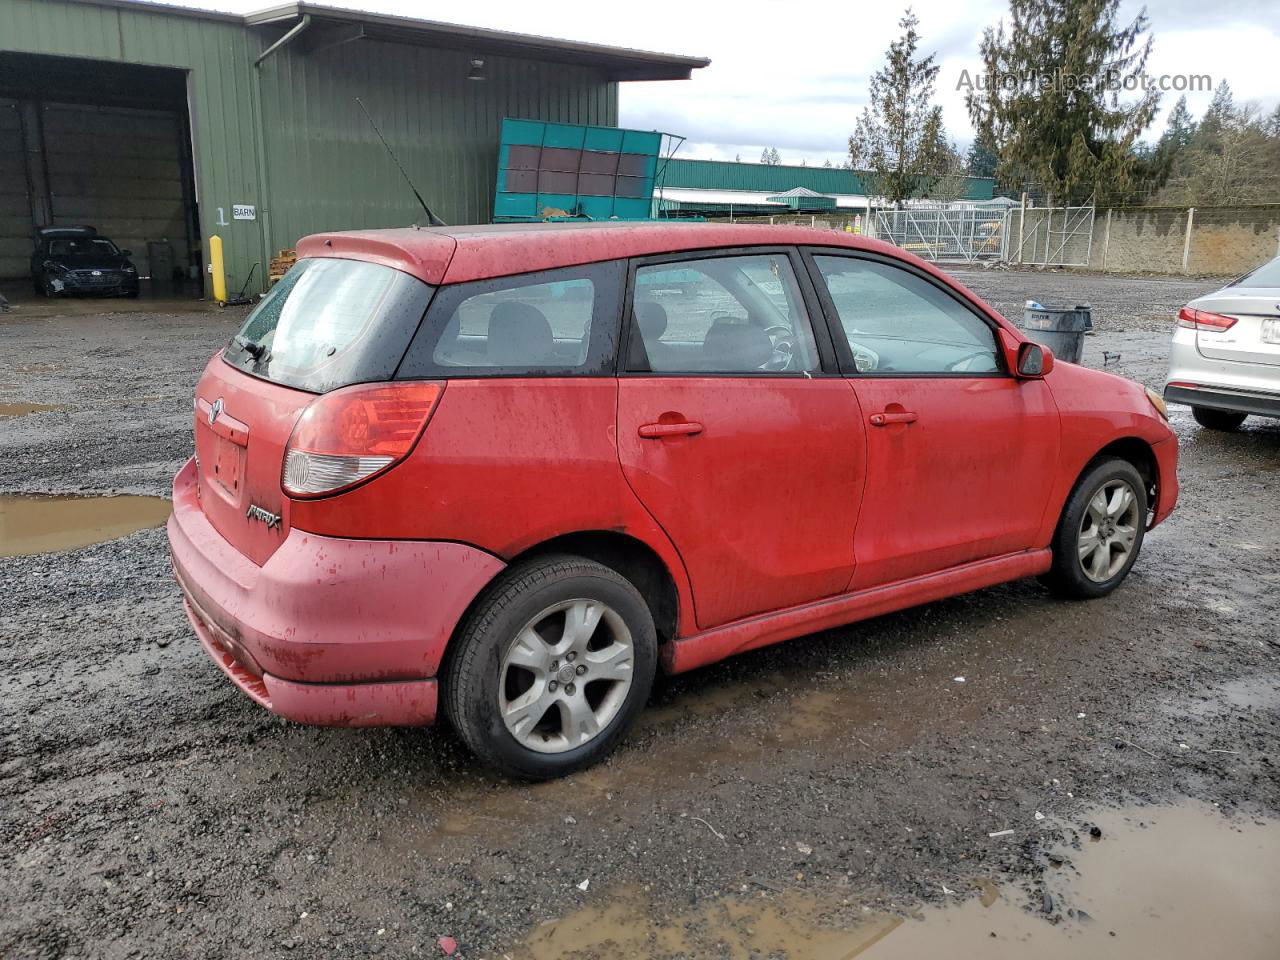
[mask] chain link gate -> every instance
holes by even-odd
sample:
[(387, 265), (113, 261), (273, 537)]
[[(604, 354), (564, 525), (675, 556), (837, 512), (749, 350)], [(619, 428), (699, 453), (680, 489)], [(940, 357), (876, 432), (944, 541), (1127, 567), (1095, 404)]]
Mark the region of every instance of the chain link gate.
[(875, 236), (928, 260), (963, 260), (969, 262), (1006, 259), (1008, 251), (1008, 216), (1003, 210), (926, 208), (880, 209), (874, 218)]

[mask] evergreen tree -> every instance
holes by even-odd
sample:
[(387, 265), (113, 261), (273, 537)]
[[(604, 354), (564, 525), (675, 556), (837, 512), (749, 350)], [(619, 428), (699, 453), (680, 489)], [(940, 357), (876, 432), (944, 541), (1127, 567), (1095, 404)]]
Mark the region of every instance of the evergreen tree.
[(966, 163), (968, 175), (974, 177), (995, 177), (999, 159), (998, 155), (993, 144), (983, 132), (979, 131), (969, 150)]
[(937, 180), (947, 172), (950, 148), (943, 131), (941, 108), (932, 103), (936, 78), (939, 71), (934, 55), (916, 58), (920, 40), (917, 28), (919, 21), (909, 7), (899, 23), (903, 33), (889, 46), (884, 66), (871, 77), (869, 92), (869, 104), (863, 111), (849, 140), (850, 165), (868, 170), (867, 183), (873, 192), (895, 207), (910, 197), (927, 196)]
[[(1140, 135), (1152, 123), (1160, 99), (1157, 90), (1142, 90), (1141, 77), (1152, 47), (1145, 7), (1126, 26), (1117, 22), (1120, 0), (1010, 0), (1010, 25), (986, 29), (981, 45), (984, 74), (976, 88), (971, 86), (965, 99), (973, 122), (999, 154), (998, 176), (1007, 181), (1032, 180), (1057, 200), (1080, 201), (1091, 195), (1111, 197), (1133, 189), (1139, 161), (1135, 149)], [(1139, 89), (1136, 101), (1121, 101), (1120, 90)]]
[(1137, 150), (1138, 164), (1138, 174), (1152, 190), (1161, 188), (1173, 177), (1183, 171), (1187, 162), (1188, 150), (1197, 128), (1196, 124), (1188, 108), (1185, 94), (1179, 99), (1168, 115), (1165, 130), (1153, 149), (1140, 146)]

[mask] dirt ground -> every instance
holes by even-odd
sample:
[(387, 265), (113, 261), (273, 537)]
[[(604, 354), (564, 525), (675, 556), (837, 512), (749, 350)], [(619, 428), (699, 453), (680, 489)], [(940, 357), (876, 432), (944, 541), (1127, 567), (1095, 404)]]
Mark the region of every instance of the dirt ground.
[[(169, 574), (163, 530), (150, 528), (91, 546), (0, 559), (0, 958), (443, 956), (455, 944), (461, 958), (977, 956), (1190, 956), (1201, 938), (1236, 957), (1280, 956), (1280, 922), (1274, 910), (1280, 807), (1276, 749), (1280, 728), (1280, 423), (1253, 418), (1236, 435), (1200, 431), (1183, 408), (1172, 419), (1182, 444), (1181, 505), (1149, 538), (1127, 585), (1101, 602), (1055, 602), (1034, 581), (1015, 583), (779, 645), (659, 684), (639, 727), (604, 766), (538, 787), (502, 781), (479, 769), (448, 730), (324, 730), (291, 725), (267, 715), (225, 681), (192, 638)], [(0, 314), (0, 458), (0, 493), (167, 494), (170, 477), (189, 454), (192, 386), (204, 362), (232, 333), (243, 311), (35, 316)], [(1176, 309), (1213, 283), (975, 270), (960, 278), (1013, 318), (1028, 297), (1050, 305), (1093, 304), (1097, 330), (1083, 361), (1157, 386)], [(1149, 900), (1169, 877), (1189, 878), (1154, 914)], [(12, 502), (0, 538), (20, 522)]]

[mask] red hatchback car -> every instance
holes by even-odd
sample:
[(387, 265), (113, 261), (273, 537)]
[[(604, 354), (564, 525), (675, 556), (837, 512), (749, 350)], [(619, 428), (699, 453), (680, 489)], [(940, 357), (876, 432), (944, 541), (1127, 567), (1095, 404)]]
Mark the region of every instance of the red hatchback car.
[(522, 778), (555, 777), (607, 754), (643, 707), (657, 669), (680, 673), (745, 650), (1016, 578), (1037, 575), (1063, 596), (1099, 597), (1117, 587), (1137, 558), (1145, 531), (1168, 516), (1177, 498), (1176, 444), (1159, 397), (1126, 379), (1062, 363), (938, 269), (883, 243), (829, 232), (766, 226), (592, 224), (413, 229), (313, 235), (300, 243), (299, 261), (206, 367), (195, 394), (195, 456), (176, 477), (169, 533), (174, 568), (197, 637), (229, 678), (262, 706), (298, 722), (344, 726), (432, 724), (441, 705), (466, 743), (485, 761)]

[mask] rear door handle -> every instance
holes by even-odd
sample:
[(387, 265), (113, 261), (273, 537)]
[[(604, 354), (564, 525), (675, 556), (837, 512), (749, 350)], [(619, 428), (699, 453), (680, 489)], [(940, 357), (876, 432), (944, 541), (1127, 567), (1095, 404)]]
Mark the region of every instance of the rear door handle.
[(653, 423), (640, 425), (637, 432), (641, 438), (654, 439), (675, 436), (689, 435), (690, 436), (700, 434), (704, 429), (702, 424), (697, 422), (676, 422), (674, 423)]
[(869, 419), (872, 426), (882, 427), (894, 424), (901, 423), (906, 424), (914, 422), (919, 418), (915, 412), (902, 411), (900, 412), (885, 412), (872, 414)]

